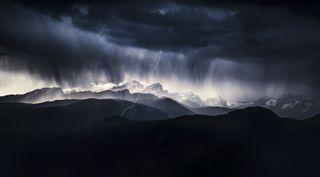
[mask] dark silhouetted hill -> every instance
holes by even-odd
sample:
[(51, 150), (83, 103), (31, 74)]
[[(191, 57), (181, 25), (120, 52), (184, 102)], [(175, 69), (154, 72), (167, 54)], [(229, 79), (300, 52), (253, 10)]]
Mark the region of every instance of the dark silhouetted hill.
[[(98, 122), (107, 118), (107, 117), (120, 115), (125, 108), (132, 106), (132, 102), (120, 100), (103, 100), (89, 99), (87, 100), (64, 100), (31, 105), (33, 104), (24, 104), (16, 103), (0, 104), (1, 126), (0, 132), (25, 134), (32, 133), (45, 133), (60, 134), (62, 133), (85, 129), (96, 124)], [(124, 116), (130, 119), (138, 121), (149, 120), (160, 120), (170, 118), (167, 114), (155, 108), (140, 104), (135, 104), (131, 109), (127, 110)]]
[(192, 115), (196, 114), (184, 106), (177, 102), (169, 98), (161, 98), (159, 99), (155, 99), (148, 101), (150, 100), (145, 100), (145, 104), (146, 104), (159, 109), (166, 113), (170, 116), (172, 117), (176, 117), (184, 115)]
[(197, 108), (188, 108), (191, 109), (194, 113), (202, 115), (207, 115), (214, 116), (228, 113), (234, 109), (232, 109), (224, 107), (199, 107)]
[[(4, 176), (38, 176), (97, 177), (105, 176), (112, 177), (135, 176), (198, 177), (220, 176), (227, 177), (261, 177), (278, 176), (295, 177), (320, 175), (318, 164), (320, 157), (320, 135), (319, 131), (320, 121), (319, 115), (305, 120), (295, 120), (287, 118), (281, 118), (267, 108), (255, 107), (233, 111), (225, 115), (213, 116), (192, 115), (180, 117), (173, 119), (150, 121), (134, 121), (118, 116), (113, 116), (111, 112), (116, 112), (122, 104), (130, 104), (119, 100), (86, 100), (74, 103), (40, 107), (36, 105), (31, 106), (27, 104), (0, 104), (1, 115), (0, 154), (0, 173)], [(137, 116), (148, 116), (147, 120), (157, 119), (155, 114), (143, 113), (139, 111), (156, 111), (138, 103), (136, 106)], [(25, 132), (38, 132), (39, 127), (52, 131), (60, 132), (59, 135), (30, 134), (24, 133), (12, 134), (12, 130), (25, 130)], [(86, 124), (86, 128), (79, 130), (74, 127), (81, 127)], [(143, 120), (138, 117), (134, 120)]]

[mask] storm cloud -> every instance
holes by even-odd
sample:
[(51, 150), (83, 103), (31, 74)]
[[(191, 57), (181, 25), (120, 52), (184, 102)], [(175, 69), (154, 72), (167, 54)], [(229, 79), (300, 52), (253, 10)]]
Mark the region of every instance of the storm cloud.
[[(152, 73), (163, 81), (167, 78), (180, 78), (196, 85), (204, 85), (227, 82), (249, 85), (253, 90), (262, 89), (262, 93), (267, 89), (277, 90), (277, 86), (285, 92), (300, 90), (306, 94), (317, 94), (320, 88), (319, 69), (320, 21), (316, 3), (305, 3), (297, 1), (255, 1), (251, 0), (235, 1), (138, 1), (134, 3), (126, 1), (41, 1), (21, 0), (1, 3), (0, 16), (2, 26), (0, 30), (1, 54), (2, 68), (13, 71), (24, 69), (32, 73), (61, 84), (75, 85), (86, 84), (86, 80), (93, 82), (121, 82), (129, 74), (134, 74), (144, 78)], [(152, 71), (157, 56), (160, 50), (164, 53), (156, 71)]]

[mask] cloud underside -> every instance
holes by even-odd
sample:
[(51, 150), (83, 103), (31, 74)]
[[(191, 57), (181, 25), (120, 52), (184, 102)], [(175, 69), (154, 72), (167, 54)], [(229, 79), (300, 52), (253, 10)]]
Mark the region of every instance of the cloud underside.
[[(249, 87), (253, 90), (261, 89), (257, 95), (266, 93), (271, 88), (274, 93), (277, 87), (281, 92), (299, 91), (315, 95), (320, 87), (319, 70), (320, 65), (319, 58), (320, 30), (319, 15), (314, 8), (315, 4), (303, 4), (297, 1), (293, 3), (270, 1), (243, 1), (235, 3), (231, 1), (218, 1), (213, 4), (209, 2), (183, 1), (139, 1), (135, 4), (125, 1), (121, 1), (106, 3), (99, 1), (63, 1), (48, 1), (44, 2), (32, 1), (21, 1), (1, 3), (0, 10), (0, 19), (1, 23), (0, 36), (0, 66), (2, 71), (15, 72), (26, 72), (47, 81), (51, 81), (60, 85), (67, 85), (71, 87), (85, 86), (95, 83), (107, 82), (118, 83), (123, 81), (129, 76), (134, 76), (145, 80), (156, 79), (169, 83), (178, 80), (189, 85), (196, 85), (203, 87), (216, 87), (220, 84), (219, 90), (225, 89), (220, 85), (231, 86), (241, 94), (242, 89)], [(154, 69), (160, 49), (162, 53), (161, 60)]]

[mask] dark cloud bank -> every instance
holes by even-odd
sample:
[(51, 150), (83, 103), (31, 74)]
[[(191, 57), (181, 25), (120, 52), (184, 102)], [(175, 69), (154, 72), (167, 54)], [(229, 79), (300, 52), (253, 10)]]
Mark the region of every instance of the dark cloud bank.
[[(224, 70), (220, 67), (211, 72), (213, 80), (236, 80), (243, 82), (260, 85), (276, 84), (287, 85), (288, 91), (294, 87), (303, 88), (307, 94), (317, 95), (320, 88), (320, 59), (320, 28), (319, 13), (316, 8), (318, 3), (305, 3), (298, 1), (255, 1), (251, 0), (235, 1), (138, 1), (134, 3), (129, 1), (41, 1), (22, 0), (2, 2), (0, 8), (0, 37), (2, 69), (17, 71), (23, 69), (47, 79), (54, 80), (58, 83), (73, 85), (85, 84), (81, 78), (82, 73), (104, 74), (111, 82), (120, 82), (126, 72), (135, 72), (141, 75), (150, 74), (154, 63), (153, 59), (160, 49), (165, 53), (156, 74), (164, 77), (173, 75), (195, 83), (204, 82), (210, 69), (210, 63), (215, 60), (220, 59), (234, 63), (232, 70)], [(143, 53), (143, 61), (132, 55), (126, 55), (129, 49), (138, 50), (138, 53)]]

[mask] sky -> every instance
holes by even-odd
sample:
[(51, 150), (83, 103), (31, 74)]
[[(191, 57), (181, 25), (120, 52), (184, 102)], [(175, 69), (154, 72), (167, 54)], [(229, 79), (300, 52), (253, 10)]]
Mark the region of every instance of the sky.
[(192, 92), (203, 98), (220, 97), (230, 100), (250, 99), (265, 96), (276, 97), (290, 93), (319, 96), (320, 82), (320, 15), (318, 2), (262, 0), (241, 0), (237, 1), (225, 0), (210, 1), (178, 0), (139, 0), (135, 1), (123, 0), (112, 1), (92, 0), (53, 1), (17, 0), (15, 1), (0, 1), (0, 95), (22, 93), (37, 88), (45, 87), (80, 88), (89, 89), (94, 85), (110, 83), (118, 84), (130, 80), (136, 80), (147, 83), (161, 83), (165, 89), (174, 92)]

